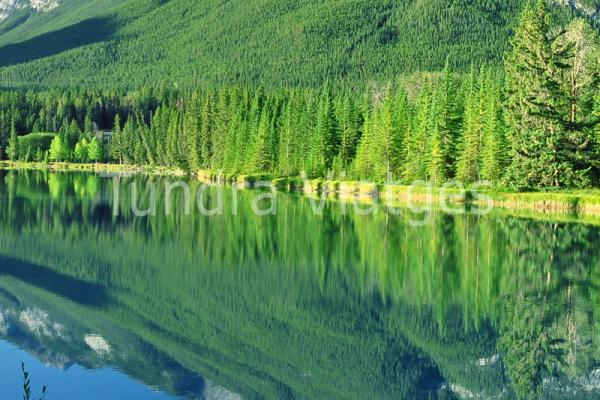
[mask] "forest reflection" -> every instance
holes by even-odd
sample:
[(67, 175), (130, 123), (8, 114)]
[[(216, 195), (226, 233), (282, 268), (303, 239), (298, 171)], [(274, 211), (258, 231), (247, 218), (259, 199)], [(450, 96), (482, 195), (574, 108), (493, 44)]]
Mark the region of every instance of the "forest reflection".
[[(600, 229), (592, 224), (516, 218), (496, 213), (487, 216), (446, 214), (434, 211), (428, 224), (419, 228), (408, 223), (409, 215), (342, 213), (337, 202), (326, 202), (322, 215), (315, 215), (306, 197), (279, 194), (277, 215), (257, 216), (252, 210), (253, 192), (238, 192), (237, 213), (208, 217), (194, 211), (188, 216), (181, 210), (140, 218), (133, 215), (127, 190), (121, 190), (118, 216), (113, 211), (114, 180), (93, 174), (3, 171), (0, 180), (0, 286), (2, 308), (26, 307), (30, 301), (68, 321), (81, 311), (87, 316), (71, 323), (70, 331), (102, 321), (96, 329), (121, 352), (140, 351), (132, 360), (142, 360), (150, 347), (163, 358), (143, 368), (131, 364), (124, 370), (149, 384), (168, 386), (173, 393), (185, 394), (183, 382), (167, 384), (157, 378), (157, 368), (175, 364), (185, 379), (199, 376), (249, 398), (398, 398), (491, 396), (571, 398), (573, 394), (594, 399), (600, 388), (599, 355)], [(121, 179), (122, 188), (134, 181), (142, 187), (151, 183), (163, 184), (168, 178), (136, 176)], [(215, 200), (215, 188), (206, 192), (207, 207)], [(231, 191), (224, 190), (225, 206), (232, 207)], [(65, 347), (64, 342), (46, 340), (45, 346)], [(127, 346), (132, 337), (143, 346)], [(121, 358), (101, 362), (125, 363)]]

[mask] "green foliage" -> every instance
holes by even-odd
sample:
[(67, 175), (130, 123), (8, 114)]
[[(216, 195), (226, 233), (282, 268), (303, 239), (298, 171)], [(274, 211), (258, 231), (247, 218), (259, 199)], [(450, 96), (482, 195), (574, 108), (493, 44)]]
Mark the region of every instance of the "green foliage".
[(52, 141), (49, 151), (49, 160), (58, 162), (65, 161), (70, 157), (70, 152), (65, 142), (60, 135), (56, 135)]
[[(482, 180), (522, 190), (530, 189), (582, 187), (599, 181), (597, 125), (600, 117), (593, 113), (595, 88), (599, 85), (600, 70), (596, 56), (600, 50), (595, 32), (583, 19), (573, 20), (558, 36), (543, 2), (527, 4), (503, 73), (491, 67), (472, 67), (466, 77), (454, 71), (449, 55), (442, 73), (424, 74), (385, 83), (372, 82), (367, 88), (343, 88), (334, 79), (319, 88), (291, 88), (267, 89), (254, 86), (260, 79), (247, 86), (221, 86), (217, 89), (173, 88), (168, 84), (143, 86), (136, 90), (96, 90), (0, 91), (0, 142), (9, 142), (11, 136), (32, 132), (52, 132), (60, 135), (48, 157), (56, 161), (99, 161), (175, 167), (187, 171), (206, 169), (232, 174), (254, 173), (288, 177), (304, 174), (311, 178), (325, 178), (331, 173), (349, 178), (382, 181), (391, 179), (405, 183), (428, 180), (438, 186), (454, 178), (468, 184)], [(113, 133), (105, 153), (102, 143), (90, 143), (86, 152), (83, 139), (89, 142), (95, 126)], [(44, 158), (44, 150), (37, 146), (24, 146), (16, 157), (28, 160)], [(318, 7), (344, 7), (347, 2), (335, 2)], [(173, 1), (161, 6), (161, 12), (180, 3)], [(392, 12), (383, 24), (395, 17)], [(296, 4), (295, 13), (304, 7)]]
[(19, 153), (19, 142), (15, 124), (14, 119), (13, 121), (10, 133), (10, 137), (8, 146), (7, 150), (7, 154), (10, 160), (15, 161), (18, 159)]
[(590, 148), (587, 133), (578, 123), (574, 110), (580, 105), (579, 99), (572, 96), (578, 90), (567, 82), (577, 82), (578, 69), (589, 68), (585, 59), (577, 66), (577, 56), (581, 54), (582, 49), (577, 50), (577, 41), (562, 34), (555, 36), (552, 32), (549, 15), (544, 1), (532, 2), (526, 7), (513, 42), (513, 49), (506, 63), (506, 112), (512, 147), (512, 161), (508, 176), (511, 186), (520, 189), (579, 187), (587, 185), (589, 181), (589, 162), (585, 161)]
[(88, 159), (93, 162), (98, 162), (102, 160), (103, 156), (103, 152), (102, 145), (99, 140), (95, 137), (94, 137), (90, 143), (88, 147)]
[[(158, 82), (168, 82), (182, 86), (195, 86), (199, 82), (212, 86), (238, 84), (276, 87), (303, 86), (320, 87), (328, 78), (333, 85), (362, 85), (365, 80), (384, 82), (404, 73), (441, 70), (449, 56), (452, 68), (466, 72), (472, 63), (500, 65), (509, 46), (509, 37), (525, 0), (442, 0), (416, 1), (411, 0), (333, 1), (305, 0), (266, 0), (258, 4), (240, 0), (223, 3), (217, 0), (169, 0), (88, 0), (84, 1), (66, 1), (53, 12), (17, 16), (0, 24), (0, 87), (125, 87), (130, 89)], [(573, 13), (568, 6), (554, 6), (552, 10), (564, 20), (570, 18)]]
[(88, 162), (89, 161), (89, 157), (88, 153), (89, 149), (89, 144), (85, 138), (84, 137), (81, 141), (77, 142), (74, 149), (73, 156), (74, 161), (82, 163)]
[(17, 159), (23, 161), (34, 161), (39, 162), (43, 161), (45, 156), (48, 152), (52, 141), (55, 136), (53, 133), (40, 133), (38, 132), (18, 137), (18, 152)]

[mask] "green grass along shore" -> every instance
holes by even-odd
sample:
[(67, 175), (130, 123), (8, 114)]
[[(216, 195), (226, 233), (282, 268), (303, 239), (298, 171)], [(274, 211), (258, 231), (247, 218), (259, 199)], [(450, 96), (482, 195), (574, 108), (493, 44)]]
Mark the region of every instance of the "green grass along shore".
[[(313, 196), (325, 196), (331, 199), (357, 199), (367, 203), (378, 198), (384, 200), (394, 199), (394, 204), (407, 202), (410, 193), (414, 203), (438, 203), (445, 198), (450, 203), (484, 204), (485, 200), (480, 199), (469, 189), (462, 193), (457, 189), (449, 189), (433, 188), (429, 194), (427, 188), (390, 184), (380, 184), (352, 181), (343, 181), (319, 179), (303, 179), (299, 177), (276, 178), (263, 174), (237, 175), (221, 175), (213, 171), (201, 171), (191, 174), (180, 169), (165, 167), (109, 164), (96, 164), (16, 162), (1, 161), (0, 169), (23, 170), (40, 170), (127, 173), (142, 173), (167, 176), (194, 176), (201, 181), (211, 183), (233, 184), (240, 188), (255, 188), (257, 182), (271, 182), (279, 191), (290, 192), (298, 192)], [(600, 189), (574, 190), (569, 191), (516, 193), (493, 189), (480, 188), (477, 192), (492, 199), (495, 207), (510, 210), (520, 216), (546, 215), (553, 214), (563, 220), (571, 220), (573, 216), (600, 217)]]

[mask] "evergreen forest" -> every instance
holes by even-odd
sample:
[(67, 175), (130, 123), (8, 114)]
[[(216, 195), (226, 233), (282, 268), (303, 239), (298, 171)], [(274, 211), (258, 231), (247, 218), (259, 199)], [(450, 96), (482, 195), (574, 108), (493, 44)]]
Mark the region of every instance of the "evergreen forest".
[[(561, 25), (562, 18), (543, 0), (526, 2), (502, 66), (472, 62), (464, 71), (447, 57), (441, 72), (400, 75), (386, 81), (372, 81), (359, 87), (326, 80), (320, 87), (288, 86), (274, 87), (238, 84), (180, 87), (165, 82), (136, 89), (62, 88), (39, 90), (12, 89), (0, 92), (0, 142), (6, 157), (14, 161), (60, 162), (104, 162), (175, 167), (187, 171), (210, 170), (233, 174), (264, 174), (287, 177), (303, 175), (313, 178), (335, 177), (349, 179), (411, 183), (424, 180), (439, 186), (454, 179), (468, 184), (483, 181), (517, 190), (584, 188), (598, 185), (600, 178), (600, 44), (597, 31), (587, 18), (574, 18)], [(101, 140), (99, 130), (111, 131), (110, 140)]]

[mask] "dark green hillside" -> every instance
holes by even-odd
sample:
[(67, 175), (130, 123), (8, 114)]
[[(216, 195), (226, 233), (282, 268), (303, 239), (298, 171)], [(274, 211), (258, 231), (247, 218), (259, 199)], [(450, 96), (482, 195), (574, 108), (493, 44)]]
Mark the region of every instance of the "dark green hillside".
[[(65, 0), (62, 6), (50, 13), (37, 14), (26, 20), (24, 16), (14, 16), (0, 24), (0, 74), (0, 86), (136, 86), (165, 80), (181, 84), (197, 83), (214, 85), (232, 82), (275, 86), (296, 85), (318, 85), (327, 79), (331, 81), (361, 82), (388, 79), (407, 72), (441, 69), (448, 55), (455, 66), (464, 70), (471, 64), (500, 63), (507, 48), (509, 37), (524, 0), (445, 0), (409, 1), (373, 0), (369, 1), (265, 0), (252, 1), (140, 0), (92, 0), (84, 2)], [(567, 19), (570, 13), (564, 8), (554, 8)]]

